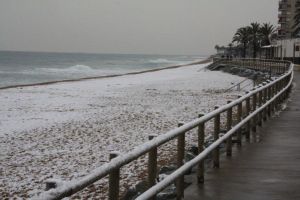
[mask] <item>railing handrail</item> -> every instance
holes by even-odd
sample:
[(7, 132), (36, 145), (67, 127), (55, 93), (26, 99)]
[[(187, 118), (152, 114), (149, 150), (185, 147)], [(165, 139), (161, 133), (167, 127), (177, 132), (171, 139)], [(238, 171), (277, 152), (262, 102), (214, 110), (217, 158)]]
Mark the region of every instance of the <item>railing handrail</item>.
[(204, 150), (194, 158), (186, 163), (182, 166), (169, 175), (164, 179), (155, 185), (138, 197), (137, 196), (136, 200), (142, 200), (149, 199), (160, 192), (174, 182), (181, 176), (182, 176), (190, 169), (198, 164), (216, 149), (221, 144), (224, 142), (235, 133), (250, 120), (269, 105), (276, 99), (291, 86), (293, 78), (293, 70), (291, 74), (291, 80), (290, 78), (289, 84), (273, 97), (265, 103), (260, 107), (250, 114), (248, 116), (233, 127), (221, 137)]
[(240, 85), (250, 79), (246, 78), (241, 81), (235, 84), (226, 90), (224, 91), (227, 92)]
[[(228, 104), (224, 105), (200, 118), (191, 121), (178, 128), (168, 131), (168, 132), (140, 145), (131, 151), (125, 154), (119, 156), (113, 159), (109, 162), (94, 170), (88, 175), (79, 180), (67, 182), (64, 182), (62, 186), (45, 192), (41, 194), (38, 198), (45, 199), (61, 199), (69, 196), (83, 189), (93, 183), (97, 181), (106, 176), (115, 170), (120, 168), (152, 150), (188, 131), (195, 128), (201, 124), (206, 122), (218, 115), (239, 104), (244, 101), (248, 98), (257, 93), (275, 84), (290, 75), (293, 75), (293, 63), (286, 61), (280, 61), (280, 63), (284, 63), (289, 64), (290, 68), (285, 74), (277, 78), (271, 82), (263, 86), (255, 88), (254, 90), (243, 96), (235, 100)], [(279, 61), (269, 60), (267, 61), (273, 62), (277, 62)]]
[(249, 61), (260, 61), (265, 62), (263, 61), (273, 62), (275, 61), (279, 63), (290, 63), (290, 61), (284, 60), (280, 60), (268, 59), (252, 58), (213, 58), (216, 59), (218, 61), (222, 60), (223, 61), (228, 60), (226, 61), (231, 60), (239, 60), (244, 61), (242, 60)]

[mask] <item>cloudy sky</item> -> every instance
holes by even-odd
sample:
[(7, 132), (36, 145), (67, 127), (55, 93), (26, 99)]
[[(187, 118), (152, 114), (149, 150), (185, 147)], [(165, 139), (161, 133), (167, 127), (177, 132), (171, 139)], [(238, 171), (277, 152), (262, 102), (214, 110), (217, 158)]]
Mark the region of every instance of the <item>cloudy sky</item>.
[(0, 0), (0, 50), (40, 51), (63, 52), (86, 52), (109, 53), (135, 53), (158, 54), (184, 54), (207, 55), (213, 52), (215, 44), (225, 45), (229, 43), (236, 29), (253, 21), (277, 23), (277, 16), (278, 0), (272, 0)]

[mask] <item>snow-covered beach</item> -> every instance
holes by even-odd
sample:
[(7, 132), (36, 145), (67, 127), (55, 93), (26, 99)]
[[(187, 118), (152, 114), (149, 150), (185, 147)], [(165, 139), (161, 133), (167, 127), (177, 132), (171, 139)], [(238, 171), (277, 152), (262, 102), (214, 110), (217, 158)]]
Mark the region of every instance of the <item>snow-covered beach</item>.
[[(64, 180), (70, 180), (82, 177), (108, 161), (108, 156), (110, 151), (128, 152), (136, 146), (148, 140), (148, 134), (162, 134), (176, 127), (178, 122), (187, 122), (197, 117), (199, 113), (206, 113), (212, 110), (215, 105), (225, 104), (228, 99), (236, 98), (237, 92), (223, 92), (244, 78), (220, 72), (207, 71), (203, 68), (208, 64), (202, 64), (139, 74), (67, 83), (60, 83), (48, 85), (9, 89), (0, 91), (0, 155), (0, 196), (7, 197), (31, 197), (43, 191), (44, 187), (44, 181), (49, 178), (58, 178)], [(123, 183), (131, 184), (139, 178), (133, 172), (137, 170), (137, 166), (146, 165), (145, 160), (142, 159), (122, 171)], [(81, 197), (92, 197), (103, 198), (98, 186), (104, 182), (99, 181), (95, 187), (89, 189), (96, 192), (88, 194), (87, 190), (80, 193)], [(187, 137), (188, 143), (193, 141), (193, 137)]]

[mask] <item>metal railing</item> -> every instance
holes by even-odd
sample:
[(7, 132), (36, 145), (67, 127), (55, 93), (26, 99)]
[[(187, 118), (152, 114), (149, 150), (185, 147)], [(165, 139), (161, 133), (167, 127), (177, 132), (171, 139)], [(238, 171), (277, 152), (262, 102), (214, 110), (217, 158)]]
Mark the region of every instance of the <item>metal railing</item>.
[(224, 91), (227, 92), (231, 91), (235, 89), (238, 91), (240, 91), (245, 88), (251, 85), (253, 85), (253, 87), (255, 86), (255, 82), (247, 78), (239, 82), (234, 84), (233, 82), (233, 86), (232, 86)]
[[(250, 140), (251, 131), (255, 137), (257, 130), (257, 126), (262, 126), (262, 123), (272, 116), (280, 104), (289, 94), (293, 78), (293, 64), (287, 61), (269, 60), (245, 59), (243, 60), (224, 60), (216, 62), (224, 64), (241, 64), (242, 67), (249, 66), (259, 70), (268, 69), (277, 74), (280, 75), (263, 83), (239, 98), (220, 107), (215, 107), (215, 110), (205, 115), (199, 115), (199, 118), (185, 124), (179, 124), (179, 127), (159, 136), (149, 138), (151, 140), (139, 146), (133, 150), (123, 155), (111, 155), (113, 159), (109, 162), (96, 169), (90, 174), (79, 180), (65, 183), (41, 194), (37, 199), (61, 199), (76, 193), (106, 176), (109, 175), (109, 199), (114, 200), (119, 199), (120, 168), (143, 155), (148, 154), (148, 190), (137, 198), (138, 200), (151, 199), (155, 199), (156, 195), (172, 183), (176, 182), (177, 199), (181, 199), (184, 195), (184, 174), (193, 167), (197, 166), (197, 175), (199, 184), (204, 182), (204, 160), (208, 155), (212, 154), (213, 166), (217, 168), (220, 167), (220, 155), (219, 148), (220, 144), (226, 142), (226, 152), (227, 156), (231, 156), (232, 148), (232, 137), (236, 136), (238, 145), (242, 146), (242, 134), (241, 129), (245, 126), (246, 134), (246, 140)], [(177, 139), (177, 170), (156, 184), (157, 168), (157, 148), (173, 139)], [(183, 163), (185, 148), (185, 134), (194, 128), (198, 128), (198, 156), (186, 163)], [(205, 123), (212, 119), (214, 120), (214, 142), (206, 148), (203, 149), (205, 133)], [(227, 133), (220, 137), (221, 114), (226, 112), (226, 121)], [(237, 107), (236, 124), (233, 126), (233, 109)]]
[(241, 67), (264, 72), (269, 72), (270, 76), (279, 75), (283, 73), (289, 69), (290, 63), (287, 61), (283, 60), (279, 60), (259, 59), (247, 59), (249, 58), (242, 59), (230, 58), (232, 59), (215, 58), (210, 66), (207, 67), (212, 70), (219, 68), (218, 67), (218, 66), (223, 65), (228, 65)]

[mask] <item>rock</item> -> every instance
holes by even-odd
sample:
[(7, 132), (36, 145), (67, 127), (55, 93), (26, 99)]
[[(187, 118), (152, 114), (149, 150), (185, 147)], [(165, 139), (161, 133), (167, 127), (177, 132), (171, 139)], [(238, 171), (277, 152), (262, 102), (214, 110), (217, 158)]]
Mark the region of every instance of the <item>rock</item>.
[(211, 135), (209, 135), (206, 139), (204, 143), (204, 145), (206, 148), (214, 142), (213, 136)]
[(222, 130), (221, 128), (220, 133), (224, 135), (226, 132), (227, 134), (227, 130), (223, 129)]
[(241, 132), (243, 133), (241, 134), (246, 134), (247, 132), (247, 131), (246, 127), (242, 127)]
[[(194, 153), (188, 152), (185, 154), (185, 158), (184, 161), (185, 163), (191, 160), (197, 156), (193, 154)], [(186, 175), (190, 175), (192, 172), (192, 168), (188, 170), (185, 174)]]
[(173, 184), (169, 186), (157, 195), (157, 200), (167, 200), (176, 198), (177, 194), (176, 193), (176, 186)]
[(147, 182), (145, 181), (140, 181), (135, 187), (129, 188), (127, 192), (126, 193), (123, 198), (120, 199), (124, 200), (133, 200), (137, 198), (137, 197), (148, 189)]
[(191, 160), (196, 157), (196, 155), (190, 152), (186, 152), (188, 153), (185, 153), (185, 162), (187, 162)]
[[(125, 200), (133, 200), (135, 199), (144, 192), (148, 189), (147, 182), (145, 181), (140, 181), (135, 187), (129, 188), (125, 195), (120, 199)], [(176, 185), (174, 184), (172, 184), (169, 186), (161, 192), (157, 194), (157, 200), (170, 200), (176, 198), (177, 194), (176, 193)], [(176, 170), (176, 166), (172, 165), (170, 166), (165, 166), (161, 168), (159, 174), (159, 181), (162, 181), (163, 179), (174, 171)], [(185, 188), (191, 184), (192, 183), (189, 183), (185, 182), (184, 185)]]
[(136, 188), (129, 188), (125, 194), (124, 197), (120, 198), (123, 200), (131, 200), (135, 199), (138, 195), (135, 189)]
[(260, 71), (248, 68), (242, 68), (230, 65), (224, 65), (226, 64), (221, 65), (219, 64), (218, 66), (213, 68), (213, 70), (218, 70), (235, 75), (237, 75), (243, 77), (247, 77), (250, 79), (255, 80), (259, 79), (263, 79), (263, 80), (269, 77), (270, 75), (268, 70), (264, 71)]
[(195, 155), (199, 154), (198, 153), (198, 147), (193, 145), (194, 146), (192, 146), (187, 150), (190, 152)]
[(63, 187), (64, 183), (65, 182), (59, 179), (51, 178), (49, 179), (48, 179), (45, 181), (46, 185), (46, 186), (45, 190), (47, 191), (51, 189), (60, 188), (58, 187)]
[(164, 166), (159, 170), (158, 181), (161, 181), (166, 177), (174, 172), (177, 168), (177, 166), (175, 165), (172, 165), (168, 166)]
[(168, 175), (174, 172), (177, 168), (175, 165), (171, 165), (169, 166), (165, 166), (161, 167), (160, 171), (159, 169), (159, 174), (164, 174)]
[(226, 147), (225, 144), (226, 143), (222, 143), (219, 145), (219, 149), (222, 149)]
[(137, 192), (141, 192), (141, 193), (147, 190), (148, 189), (148, 185), (146, 181), (140, 181), (135, 187), (135, 188)]

